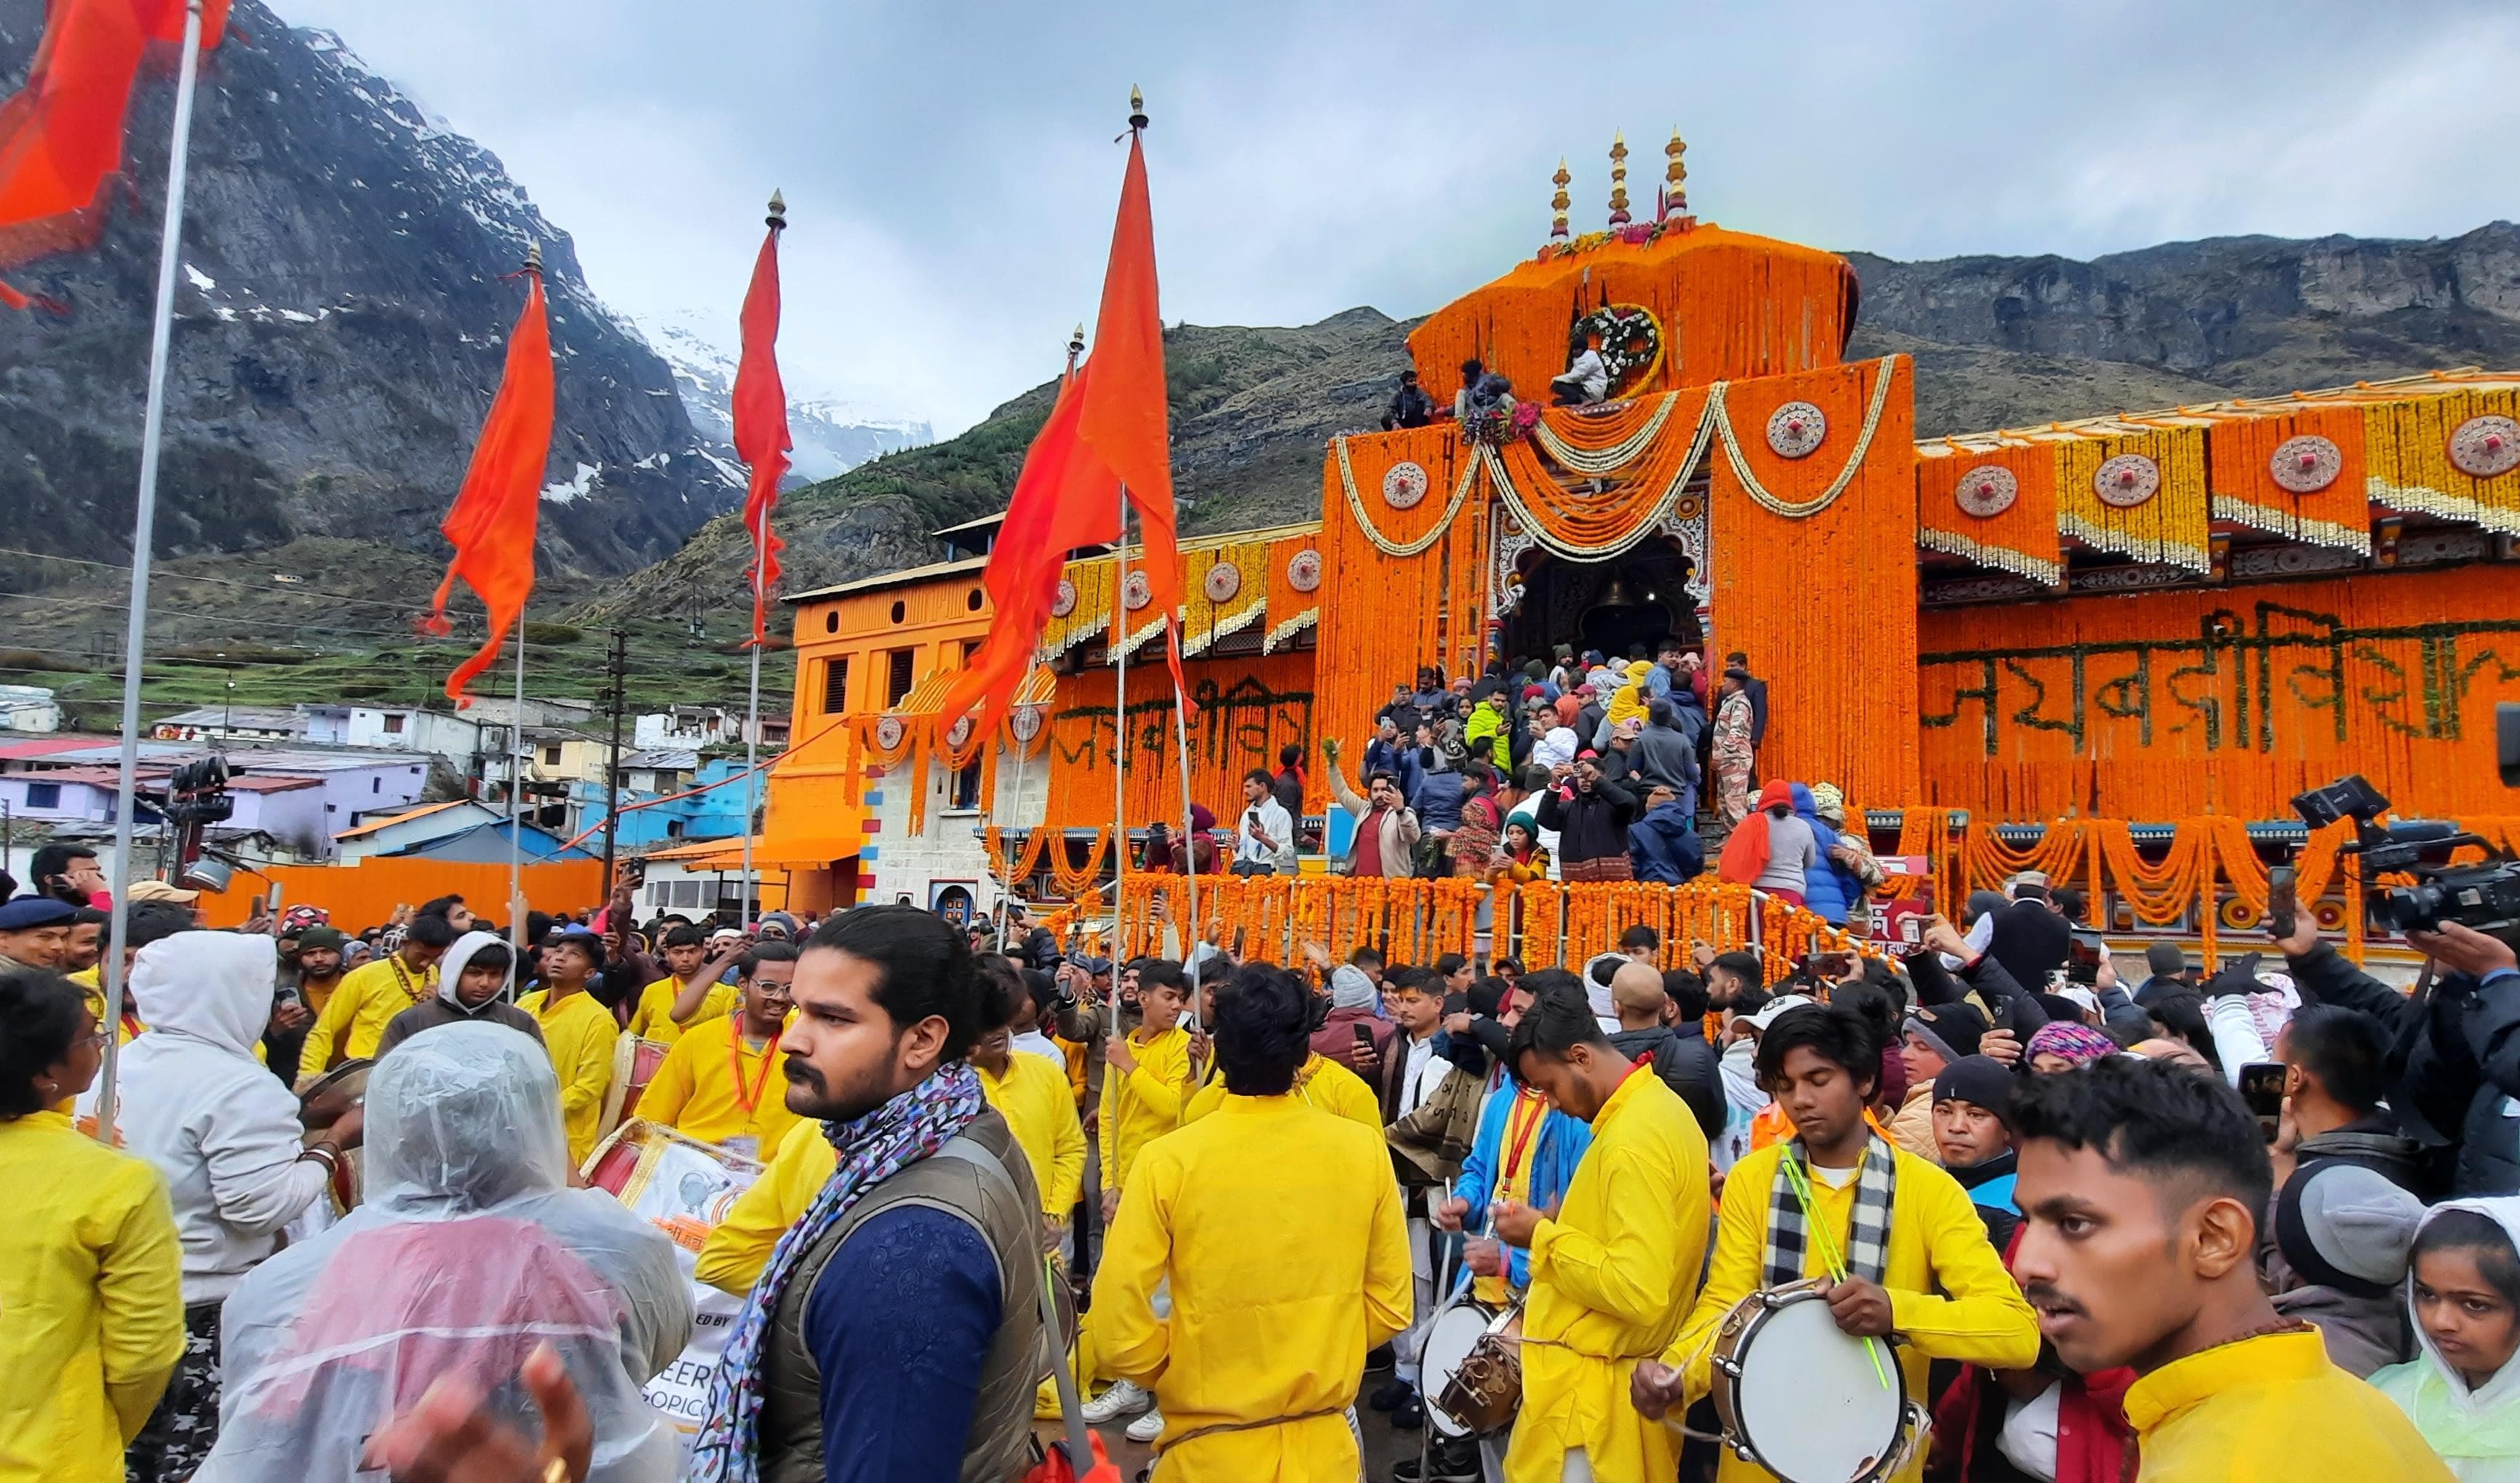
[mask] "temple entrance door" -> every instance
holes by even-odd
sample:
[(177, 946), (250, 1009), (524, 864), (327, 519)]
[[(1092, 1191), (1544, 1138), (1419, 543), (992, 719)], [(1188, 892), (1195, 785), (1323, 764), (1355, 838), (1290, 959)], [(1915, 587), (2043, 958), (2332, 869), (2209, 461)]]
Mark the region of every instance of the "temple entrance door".
[(1688, 649), (1699, 648), (1705, 637), (1688, 587), (1693, 564), (1676, 541), (1655, 536), (1618, 558), (1593, 562), (1573, 562), (1537, 550), (1526, 553), (1519, 565), (1523, 578), (1520, 601), (1505, 618), (1504, 646), (1508, 656), (1544, 658), (1561, 642), (1580, 652), (1593, 648), (1615, 659), (1638, 648), (1649, 658), (1662, 640), (1675, 637)]

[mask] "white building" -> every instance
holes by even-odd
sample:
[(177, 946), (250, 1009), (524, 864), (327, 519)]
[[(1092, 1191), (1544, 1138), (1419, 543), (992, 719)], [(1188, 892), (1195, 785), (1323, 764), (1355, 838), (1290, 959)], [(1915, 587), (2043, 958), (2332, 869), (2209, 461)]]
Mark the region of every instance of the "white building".
[[(666, 711), (639, 715), (634, 721), (633, 745), (642, 749), (704, 747), (717, 744), (742, 745), (746, 740), (745, 718), (742, 710), (720, 705), (677, 705)], [(760, 718), (760, 746), (784, 747), (788, 741), (790, 720), (787, 714), (764, 712)]]

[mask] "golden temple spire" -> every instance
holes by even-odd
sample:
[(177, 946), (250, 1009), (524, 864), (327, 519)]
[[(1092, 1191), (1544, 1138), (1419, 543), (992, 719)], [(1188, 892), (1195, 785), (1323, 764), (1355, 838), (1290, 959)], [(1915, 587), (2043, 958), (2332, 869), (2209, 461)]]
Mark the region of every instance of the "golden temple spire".
[(1668, 160), (1663, 194), (1662, 216), (1668, 218), (1686, 214), (1688, 206), (1685, 185), (1687, 173), (1684, 157), (1687, 147), (1676, 125), (1671, 138), (1664, 151)]
[(1572, 178), (1562, 156), (1552, 179), (1555, 190), (1552, 202), (1553, 216), (1550, 235), (1552, 240), (1565, 239), (1569, 236), (1568, 211), (1571, 202), (1567, 188)]
[(1610, 152), (1612, 188), (1609, 201), (1609, 225), (1614, 229), (1629, 224), (1631, 220), (1626, 185), (1628, 150), (1624, 143), (1623, 130), (1614, 135), (1614, 143)]

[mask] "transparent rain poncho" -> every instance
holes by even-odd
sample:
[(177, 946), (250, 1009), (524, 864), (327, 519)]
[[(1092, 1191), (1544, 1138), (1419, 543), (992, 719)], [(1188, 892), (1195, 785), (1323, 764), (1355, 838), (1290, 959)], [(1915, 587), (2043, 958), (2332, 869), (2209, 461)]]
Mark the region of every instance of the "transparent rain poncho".
[(588, 1407), (596, 1430), (595, 1480), (669, 1480), (680, 1471), (680, 1445), (668, 1422), (642, 1400), (640, 1385), (673, 1360), (692, 1336), (692, 1292), (663, 1235), (599, 1191), (566, 1189), (567, 1164), (554, 1068), (533, 1040), (502, 1025), (469, 1022), (423, 1031), (378, 1061), (366, 1093), (366, 1201), (314, 1240), (284, 1250), (248, 1275), (224, 1307), (220, 1440), (198, 1478), (203, 1483), (265, 1479), (328, 1483), (359, 1475), (364, 1440), (444, 1375), (467, 1374), (489, 1394), (488, 1406), (528, 1436), (540, 1434), (537, 1415), (515, 1373), (536, 1344), (552, 1343)]

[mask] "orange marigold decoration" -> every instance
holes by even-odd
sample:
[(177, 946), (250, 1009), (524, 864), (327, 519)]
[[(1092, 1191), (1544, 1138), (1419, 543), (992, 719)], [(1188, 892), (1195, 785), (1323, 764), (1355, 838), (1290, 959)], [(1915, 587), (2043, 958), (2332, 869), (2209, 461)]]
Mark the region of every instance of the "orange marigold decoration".
[(1326, 574), (1323, 562), (1321, 530), (1314, 529), (1270, 542), (1266, 559), (1267, 595), (1262, 652), (1268, 654), (1288, 644), (1318, 621), (1321, 590)]
[(2281, 534), (2295, 541), (2369, 554), (2371, 548), (2362, 408), (2348, 404), (2304, 401), (2260, 411), (2256, 403), (2229, 415), (2217, 415), (2206, 434), (2212, 517)]
[[(2363, 408), (2367, 496), (2371, 502), (2475, 524), (2505, 534), (2520, 534), (2520, 471), (2506, 463), (2515, 436), (2506, 424), (2520, 420), (2520, 389), (2508, 385), (2458, 387), (2455, 377), (2437, 378), (2444, 394), (2371, 403)], [(2474, 469), (2491, 469), (2500, 462), (2504, 472), (2481, 474), (2462, 467), (2452, 448), (2465, 429), (2474, 445), (2467, 462)], [(2485, 439), (2498, 436), (2501, 440), (2489, 455)], [(2486, 418), (2505, 420), (2502, 424), (2469, 425)]]
[(2057, 524), (2056, 461), (2050, 448), (2014, 436), (1998, 434), (1919, 443), (1915, 446), (1916, 542), (1921, 548), (1960, 556), (1981, 564), (2053, 586), (2062, 582), (2063, 562)]
[(1071, 864), (1068, 846), (1061, 831), (1044, 831), (1061, 834), (1059, 841), (1050, 855), (1052, 889), (1058, 894), (1073, 898), (1089, 891), (1100, 877), (1106, 863), (1111, 841), (1109, 829), (1091, 830), (1085, 857), (1081, 867)]
[(2075, 425), (2048, 440), (2056, 455), (2055, 484), (2061, 532), (2096, 549), (2200, 571), (2212, 569), (2203, 422), (2175, 418)]
[(1527, 969), (1557, 965), (1563, 955), (1564, 918), (1567, 909), (1566, 894), (1571, 888), (1546, 880), (1528, 882), (1514, 888), (1519, 903), (1522, 937), (1520, 956)]

